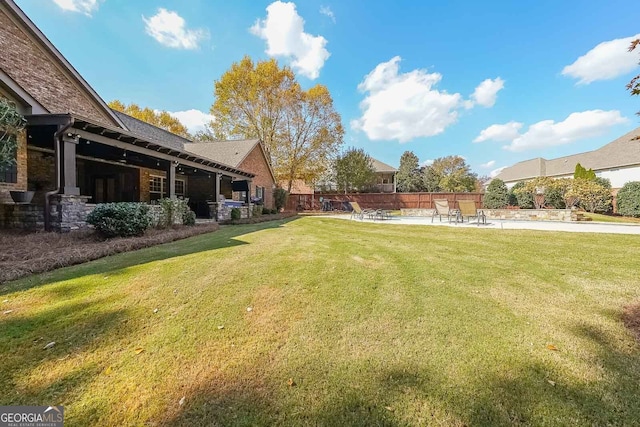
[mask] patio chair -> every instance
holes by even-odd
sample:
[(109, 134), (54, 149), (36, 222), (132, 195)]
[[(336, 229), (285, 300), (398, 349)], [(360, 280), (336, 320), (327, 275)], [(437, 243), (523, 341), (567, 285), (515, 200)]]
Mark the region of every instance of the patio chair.
[(477, 209), (476, 202), (472, 200), (458, 200), (459, 210), (459, 214), (462, 221), (464, 223), (464, 218), (468, 218), (468, 222), (470, 222), (472, 218), (476, 218), (478, 227), (481, 223), (486, 225), (486, 216), (482, 210)]
[(380, 219), (380, 220), (391, 219), (391, 215), (390, 211), (382, 209), (376, 209), (371, 212), (370, 211), (370, 216), (373, 220)]
[(373, 210), (367, 209), (363, 209), (359, 206), (358, 202), (349, 202), (349, 205), (350, 203), (352, 209), (351, 214), (351, 219), (355, 218), (358, 219), (358, 218), (362, 220), (364, 219), (365, 215), (370, 215), (372, 211)]
[(457, 221), (458, 215), (458, 210), (450, 208), (448, 200), (444, 199), (438, 199), (433, 201), (435, 207), (434, 211), (432, 215), (432, 224), (434, 221), (434, 217), (438, 216), (441, 223), (442, 221), (442, 217), (446, 217), (450, 223), (452, 218)]

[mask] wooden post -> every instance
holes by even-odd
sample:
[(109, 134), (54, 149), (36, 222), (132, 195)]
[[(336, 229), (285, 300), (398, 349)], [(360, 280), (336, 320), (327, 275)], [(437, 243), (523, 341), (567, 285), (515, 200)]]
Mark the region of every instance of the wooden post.
[(176, 197), (175, 192), (176, 168), (176, 164), (171, 160), (168, 164), (166, 171), (166, 180), (165, 197), (174, 199)]
[(80, 191), (76, 181), (77, 168), (76, 165), (76, 147), (79, 141), (78, 137), (74, 135), (73, 136), (65, 135), (63, 137), (62, 152), (62, 167), (59, 169), (61, 174), (62, 194), (69, 195), (80, 195)]

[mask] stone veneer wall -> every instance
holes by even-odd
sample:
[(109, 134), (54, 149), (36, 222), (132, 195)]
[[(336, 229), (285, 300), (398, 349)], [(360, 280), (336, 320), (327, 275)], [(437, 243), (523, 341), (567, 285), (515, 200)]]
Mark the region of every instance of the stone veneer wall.
[(91, 205), (86, 203), (89, 198), (88, 196), (78, 196), (58, 194), (51, 197), (50, 214), (51, 226), (53, 231), (62, 232), (68, 232), (83, 229), (88, 227), (86, 220), (88, 214), (94, 209), (95, 205)]
[[(542, 220), (547, 221), (563, 221), (568, 222), (577, 220), (577, 216), (575, 211), (564, 209), (482, 209), (488, 219), (500, 219), (509, 220), (532, 221)], [(424, 217), (431, 217), (435, 209), (401, 209), (401, 216)]]
[(14, 229), (18, 229), (30, 231), (40, 231), (44, 229), (44, 210), (42, 206), (31, 204), (2, 204), (0, 207), (0, 228)]

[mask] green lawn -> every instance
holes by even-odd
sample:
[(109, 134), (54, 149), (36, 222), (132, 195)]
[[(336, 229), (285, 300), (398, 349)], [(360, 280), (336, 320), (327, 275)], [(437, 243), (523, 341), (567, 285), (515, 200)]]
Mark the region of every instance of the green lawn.
[(585, 212), (584, 214), (586, 217), (590, 217), (593, 221), (604, 222), (619, 223), (623, 223), (640, 224), (640, 218), (628, 217), (617, 216), (592, 213)]
[[(65, 404), (67, 426), (108, 425), (274, 425), (505, 425), (637, 425), (640, 415), (640, 346), (621, 320), (624, 305), (640, 300), (640, 238), (634, 236), (409, 226), (363, 223), (319, 217), (224, 228), (218, 232), (60, 270), (0, 286), (0, 405), (31, 404)], [(55, 347), (44, 351), (45, 344), (56, 341)]]

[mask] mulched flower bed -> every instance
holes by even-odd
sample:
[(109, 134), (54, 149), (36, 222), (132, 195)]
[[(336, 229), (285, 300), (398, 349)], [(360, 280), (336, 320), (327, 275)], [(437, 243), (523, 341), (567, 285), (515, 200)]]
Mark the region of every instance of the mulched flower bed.
[(33, 274), (45, 272), (64, 267), (82, 263), (118, 253), (136, 250), (182, 239), (201, 234), (213, 232), (219, 229), (219, 224), (211, 223), (187, 227), (183, 226), (169, 229), (150, 229), (142, 237), (116, 238), (105, 240), (92, 231), (86, 231), (67, 233), (29, 233), (4, 230), (0, 230), (0, 284), (9, 281)]

